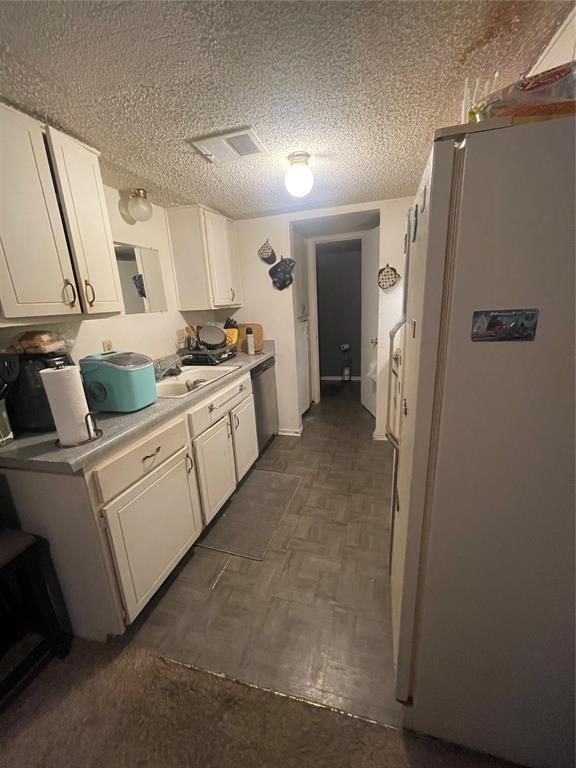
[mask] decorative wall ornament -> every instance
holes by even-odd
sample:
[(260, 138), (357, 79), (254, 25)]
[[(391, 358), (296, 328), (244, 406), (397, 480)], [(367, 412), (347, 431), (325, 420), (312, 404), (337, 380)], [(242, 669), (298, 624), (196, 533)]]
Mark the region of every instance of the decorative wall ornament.
[(378, 284), (381, 289), (388, 289), (394, 286), (399, 280), (401, 276), (395, 268), (388, 264), (379, 270), (378, 277)]
[(291, 285), (293, 281), (292, 272), (296, 263), (294, 259), (281, 256), (280, 261), (272, 267), (268, 272), (272, 280), (273, 286), (279, 290), (283, 290)]
[(142, 298), (147, 298), (145, 287), (144, 279), (143, 275), (139, 273), (133, 276), (132, 275), (132, 279), (133, 283), (137, 290), (138, 296)]
[(260, 247), (258, 251), (258, 255), (262, 261), (266, 263), (271, 265), (275, 263), (277, 258), (275, 253), (272, 247), (269, 242), (268, 238), (265, 243)]

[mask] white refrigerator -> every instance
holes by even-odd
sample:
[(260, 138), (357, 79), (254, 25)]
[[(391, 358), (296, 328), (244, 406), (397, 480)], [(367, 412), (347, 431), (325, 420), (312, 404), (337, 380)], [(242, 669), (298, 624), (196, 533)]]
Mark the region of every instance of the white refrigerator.
[(514, 125), (512, 118), (439, 130), (411, 212), (404, 335), (391, 571), (396, 696), (405, 704), (406, 723), (421, 731), (538, 768), (563, 768), (574, 764), (574, 410), (575, 122), (573, 117)]

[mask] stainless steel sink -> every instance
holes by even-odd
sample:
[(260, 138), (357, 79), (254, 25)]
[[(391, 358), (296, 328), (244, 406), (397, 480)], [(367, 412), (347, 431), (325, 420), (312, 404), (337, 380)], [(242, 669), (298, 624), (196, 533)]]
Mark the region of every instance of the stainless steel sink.
[(197, 366), (182, 366), (182, 373), (178, 376), (165, 379), (156, 383), (157, 391), (158, 398), (180, 398), (185, 397), (197, 391), (209, 383), (222, 378), (237, 370), (241, 366), (224, 366), (220, 365), (215, 367)]

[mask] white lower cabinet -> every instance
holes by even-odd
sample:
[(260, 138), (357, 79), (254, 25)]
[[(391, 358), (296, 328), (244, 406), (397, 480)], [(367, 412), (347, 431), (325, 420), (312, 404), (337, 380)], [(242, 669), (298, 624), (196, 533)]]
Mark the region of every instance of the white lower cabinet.
[(258, 448), (254, 402), (254, 398), (252, 394), (230, 412), (230, 417), (233, 436), (236, 475), (238, 482), (242, 479), (256, 460), (258, 456)]
[(206, 523), (210, 522), (215, 515), (234, 491), (236, 487), (236, 478), (232, 432), (228, 415), (227, 415), (203, 433), (193, 441), (205, 519)]
[(202, 528), (201, 512), (193, 461), (187, 449), (182, 449), (170, 459), (103, 508), (113, 554), (129, 623), (133, 621), (155, 591), (196, 539)]

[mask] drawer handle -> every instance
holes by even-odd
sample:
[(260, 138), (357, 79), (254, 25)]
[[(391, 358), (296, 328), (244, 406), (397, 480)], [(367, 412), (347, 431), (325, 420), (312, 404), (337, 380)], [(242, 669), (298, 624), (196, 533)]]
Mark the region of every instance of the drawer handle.
[(188, 464), (187, 474), (188, 473), (189, 474), (193, 471), (194, 467), (193, 459), (188, 451), (186, 454), (186, 460)]
[(240, 423), (239, 418), (236, 413), (234, 416), (235, 418), (235, 428), (237, 431), (240, 425)]
[(143, 462), (147, 460), (155, 458), (159, 453), (161, 449), (161, 446), (158, 446), (153, 453), (144, 456), (142, 459)]
[(219, 405), (214, 405), (212, 402), (209, 406), (208, 409), (210, 413), (221, 408), (236, 397), (239, 393), (244, 392), (246, 388), (244, 384), (240, 385), (238, 393), (233, 394), (222, 403)]

